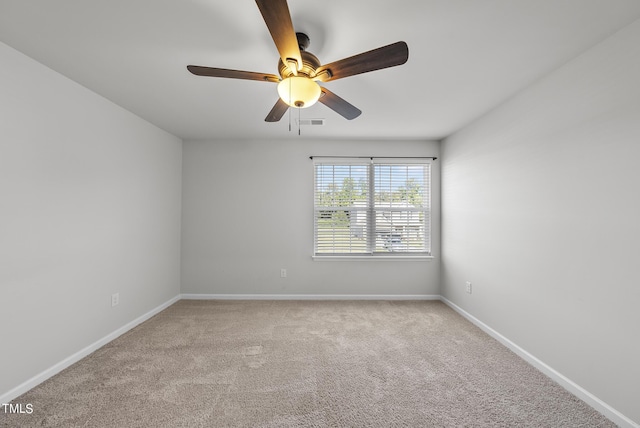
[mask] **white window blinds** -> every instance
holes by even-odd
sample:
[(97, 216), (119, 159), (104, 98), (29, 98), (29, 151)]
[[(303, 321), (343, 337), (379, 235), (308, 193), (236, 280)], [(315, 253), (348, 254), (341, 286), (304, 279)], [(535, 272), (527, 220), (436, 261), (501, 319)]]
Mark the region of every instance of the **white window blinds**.
[(315, 256), (384, 255), (388, 256), (403, 255), (430, 255), (430, 172), (430, 162), (423, 159), (409, 161), (405, 158), (401, 161), (380, 159), (348, 160), (327, 158), (314, 161), (315, 178), (314, 191), (314, 252)]

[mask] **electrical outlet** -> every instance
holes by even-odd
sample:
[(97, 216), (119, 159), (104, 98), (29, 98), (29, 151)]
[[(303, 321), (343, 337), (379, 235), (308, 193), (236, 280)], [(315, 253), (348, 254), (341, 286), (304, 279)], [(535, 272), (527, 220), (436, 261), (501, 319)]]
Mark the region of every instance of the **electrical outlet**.
[(282, 278), (286, 278), (287, 276), (287, 270), (283, 268), (280, 271), (280, 277)]
[(472, 292), (472, 283), (468, 281), (466, 281), (466, 293), (471, 294)]
[(119, 293), (113, 293), (111, 297), (111, 306), (114, 307), (118, 305), (119, 303)]

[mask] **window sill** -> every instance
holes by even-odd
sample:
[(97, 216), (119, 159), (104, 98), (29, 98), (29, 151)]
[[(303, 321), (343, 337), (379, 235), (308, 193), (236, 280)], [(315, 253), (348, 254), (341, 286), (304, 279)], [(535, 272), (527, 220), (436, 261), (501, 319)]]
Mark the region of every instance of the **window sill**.
[(401, 256), (312, 256), (313, 261), (377, 261), (375, 260), (384, 261), (432, 261), (434, 258), (434, 256), (414, 256), (405, 255)]

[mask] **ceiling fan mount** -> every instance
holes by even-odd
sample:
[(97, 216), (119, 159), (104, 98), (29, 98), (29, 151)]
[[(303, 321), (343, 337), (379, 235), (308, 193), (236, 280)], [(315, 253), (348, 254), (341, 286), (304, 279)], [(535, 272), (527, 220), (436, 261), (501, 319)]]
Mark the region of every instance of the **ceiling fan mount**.
[(306, 51), (308, 47), (310, 44), (310, 38), (304, 33), (300, 32), (296, 32), (296, 37), (300, 51)]
[(306, 108), (319, 101), (350, 121), (359, 116), (362, 111), (319, 84), (342, 78), (404, 64), (408, 59), (408, 45), (401, 41), (324, 65), (320, 61), (316, 56), (307, 51), (311, 39), (304, 33), (295, 33), (286, 0), (255, 0), (280, 55), (278, 66), (279, 75), (192, 65), (186, 67), (194, 75), (202, 76), (230, 78), (278, 83), (278, 93), (280, 97), (265, 119), (268, 122), (276, 122), (280, 120), (289, 107)]

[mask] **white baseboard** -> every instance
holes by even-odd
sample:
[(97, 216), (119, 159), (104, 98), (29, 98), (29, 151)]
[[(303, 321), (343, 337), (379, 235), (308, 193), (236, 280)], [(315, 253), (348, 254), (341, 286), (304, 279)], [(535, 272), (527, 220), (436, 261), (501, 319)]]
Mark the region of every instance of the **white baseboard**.
[(0, 396), (0, 403), (7, 403), (16, 398), (80, 360), (148, 319), (180, 300), (181, 296), (178, 295), (173, 298), (130, 322), (118, 329), (61, 361), (53, 366), (28, 380)]
[(189, 300), (440, 300), (440, 295), (355, 295), (339, 294), (335, 295), (327, 294), (182, 294), (182, 299)]
[(441, 296), (440, 300), (471, 322), (515, 353), (544, 374), (573, 394), (585, 402), (620, 427), (635, 428), (640, 428), (639, 425), (606, 403), (537, 358), (501, 334), (473, 316), (449, 300)]

